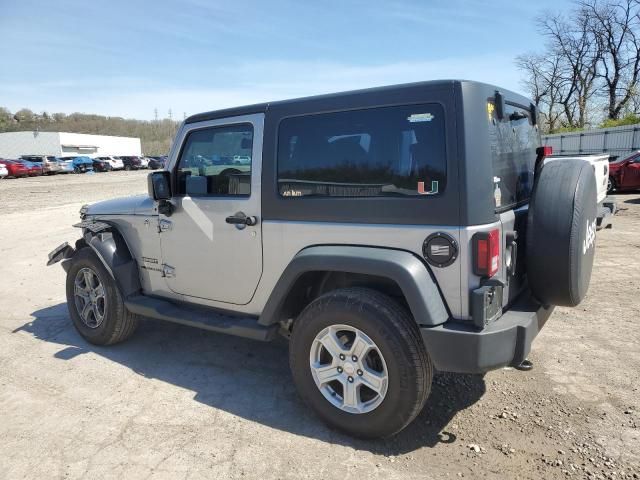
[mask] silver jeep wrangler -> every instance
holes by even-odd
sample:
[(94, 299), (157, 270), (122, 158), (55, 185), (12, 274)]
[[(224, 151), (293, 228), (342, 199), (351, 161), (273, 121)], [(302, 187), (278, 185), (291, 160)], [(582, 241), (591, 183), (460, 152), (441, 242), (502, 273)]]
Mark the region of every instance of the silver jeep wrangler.
[(117, 343), (133, 335), (140, 318), (165, 320), (211, 331), (269, 341), (281, 334), (289, 339), (290, 367), (301, 397), (330, 425), (362, 438), (396, 434), (417, 416), (429, 395), (434, 370), (479, 373), (505, 366), (524, 366), (532, 341), (557, 305), (575, 306), (586, 296), (594, 254), (596, 203), (594, 173), (585, 161), (543, 162), (548, 147), (541, 147), (535, 105), (519, 95), (489, 85), (467, 81), (434, 81), (386, 87), (208, 112), (185, 119), (178, 133), (165, 170), (149, 174), (148, 195), (101, 202), (81, 208), (82, 236), (73, 247), (65, 243), (50, 254), (49, 265), (61, 261), (67, 273), (66, 291), (71, 320), (84, 339), (99, 346)]

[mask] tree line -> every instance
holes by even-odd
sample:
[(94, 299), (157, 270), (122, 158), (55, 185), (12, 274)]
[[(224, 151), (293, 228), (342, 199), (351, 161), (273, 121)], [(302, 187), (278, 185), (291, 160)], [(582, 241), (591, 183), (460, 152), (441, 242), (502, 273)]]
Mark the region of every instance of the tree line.
[(170, 119), (162, 119), (147, 121), (80, 113), (65, 114), (61, 113), (37, 113), (25, 108), (13, 113), (6, 108), (0, 106), (0, 132), (21, 131), (49, 131), (136, 137), (141, 138), (142, 150), (145, 155), (164, 155), (168, 153), (179, 123)]
[(624, 124), (640, 123), (640, 0), (575, 0), (570, 14), (546, 13), (537, 18), (537, 27), (547, 42), (543, 50), (518, 56), (515, 62), (524, 75), (523, 85), (538, 106), (546, 131), (550, 133), (582, 129), (589, 126), (614, 126)]

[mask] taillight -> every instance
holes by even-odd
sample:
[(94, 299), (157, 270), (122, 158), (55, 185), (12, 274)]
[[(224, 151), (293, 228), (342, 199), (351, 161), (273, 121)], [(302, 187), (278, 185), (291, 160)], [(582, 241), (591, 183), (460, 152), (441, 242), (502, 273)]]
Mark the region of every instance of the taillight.
[(474, 274), (484, 277), (491, 277), (498, 273), (500, 261), (500, 232), (497, 228), (488, 232), (479, 232), (474, 235), (472, 240), (473, 244), (474, 259), (473, 268)]
[(538, 156), (547, 157), (552, 155), (553, 151), (552, 147), (547, 145), (548, 146), (543, 146), (539, 147), (536, 149), (536, 153)]

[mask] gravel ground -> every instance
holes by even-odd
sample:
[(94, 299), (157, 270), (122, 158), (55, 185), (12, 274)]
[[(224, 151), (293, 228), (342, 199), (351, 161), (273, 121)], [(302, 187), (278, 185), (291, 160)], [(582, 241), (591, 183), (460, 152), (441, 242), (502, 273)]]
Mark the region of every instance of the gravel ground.
[(640, 195), (618, 195), (620, 210), (612, 229), (598, 232), (596, 261), (590, 291), (586, 301), (576, 309), (558, 308), (535, 343), (530, 357), (536, 367), (528, 373), (506, 368), (483, 376), (438, 374), (425, 410), (411, 426), (391, 440), (368, 442), (355, 440), (327, 429), (300, 401), (290, 380), (285, 343), (265, 344), (147, 320), (130, 341), (107, 349), (86, 344), (72, 328), (65, 305), (63, 269), (45, 267), (47, 252), (64, 241), (78, 237), (72, 226), (83, 203), (146, 191), (146, 172), (116, 172), (104, 174), (0, 181), (0, 416), (0, 478), (262, 478), (386, 479), (401, 478), (640, 478)]

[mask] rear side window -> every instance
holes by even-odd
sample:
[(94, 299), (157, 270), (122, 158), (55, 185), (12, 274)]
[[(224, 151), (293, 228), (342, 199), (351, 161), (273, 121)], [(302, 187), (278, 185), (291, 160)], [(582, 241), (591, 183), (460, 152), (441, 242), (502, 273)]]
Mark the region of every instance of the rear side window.
[(280, 195), (286, 197), (318, 196), (323, 197), (363, 197), (437, 195), (444, 190), (446, 181), (446, 165), (444, 111), (440, 104), (424, 104), (312, 115), (285, 119), (280, 124), (278, 140), (278, 186)]
[(541, 145), (539, 132), (537, 126), (533, 124), (530, 112), (526, 109), (508, 104), (506, 104), (504, 118), (500, 121), (497, 117), (494, 103), (490, 100), (487, 104), (487, 109), (489, 125), (489, 140), (491, 148), (495, 206), (497, 211), (506, 210), (529, 200), (532, 192), (536, 154), (536, 148)]
[(251, 124), (242, 124), (230, 126), (206, 128), (192, 131), (187, 136), (177, 167), (178, 194), (193, 196), (250, 195), (251, 170), (253, 137), (253, 128)]

